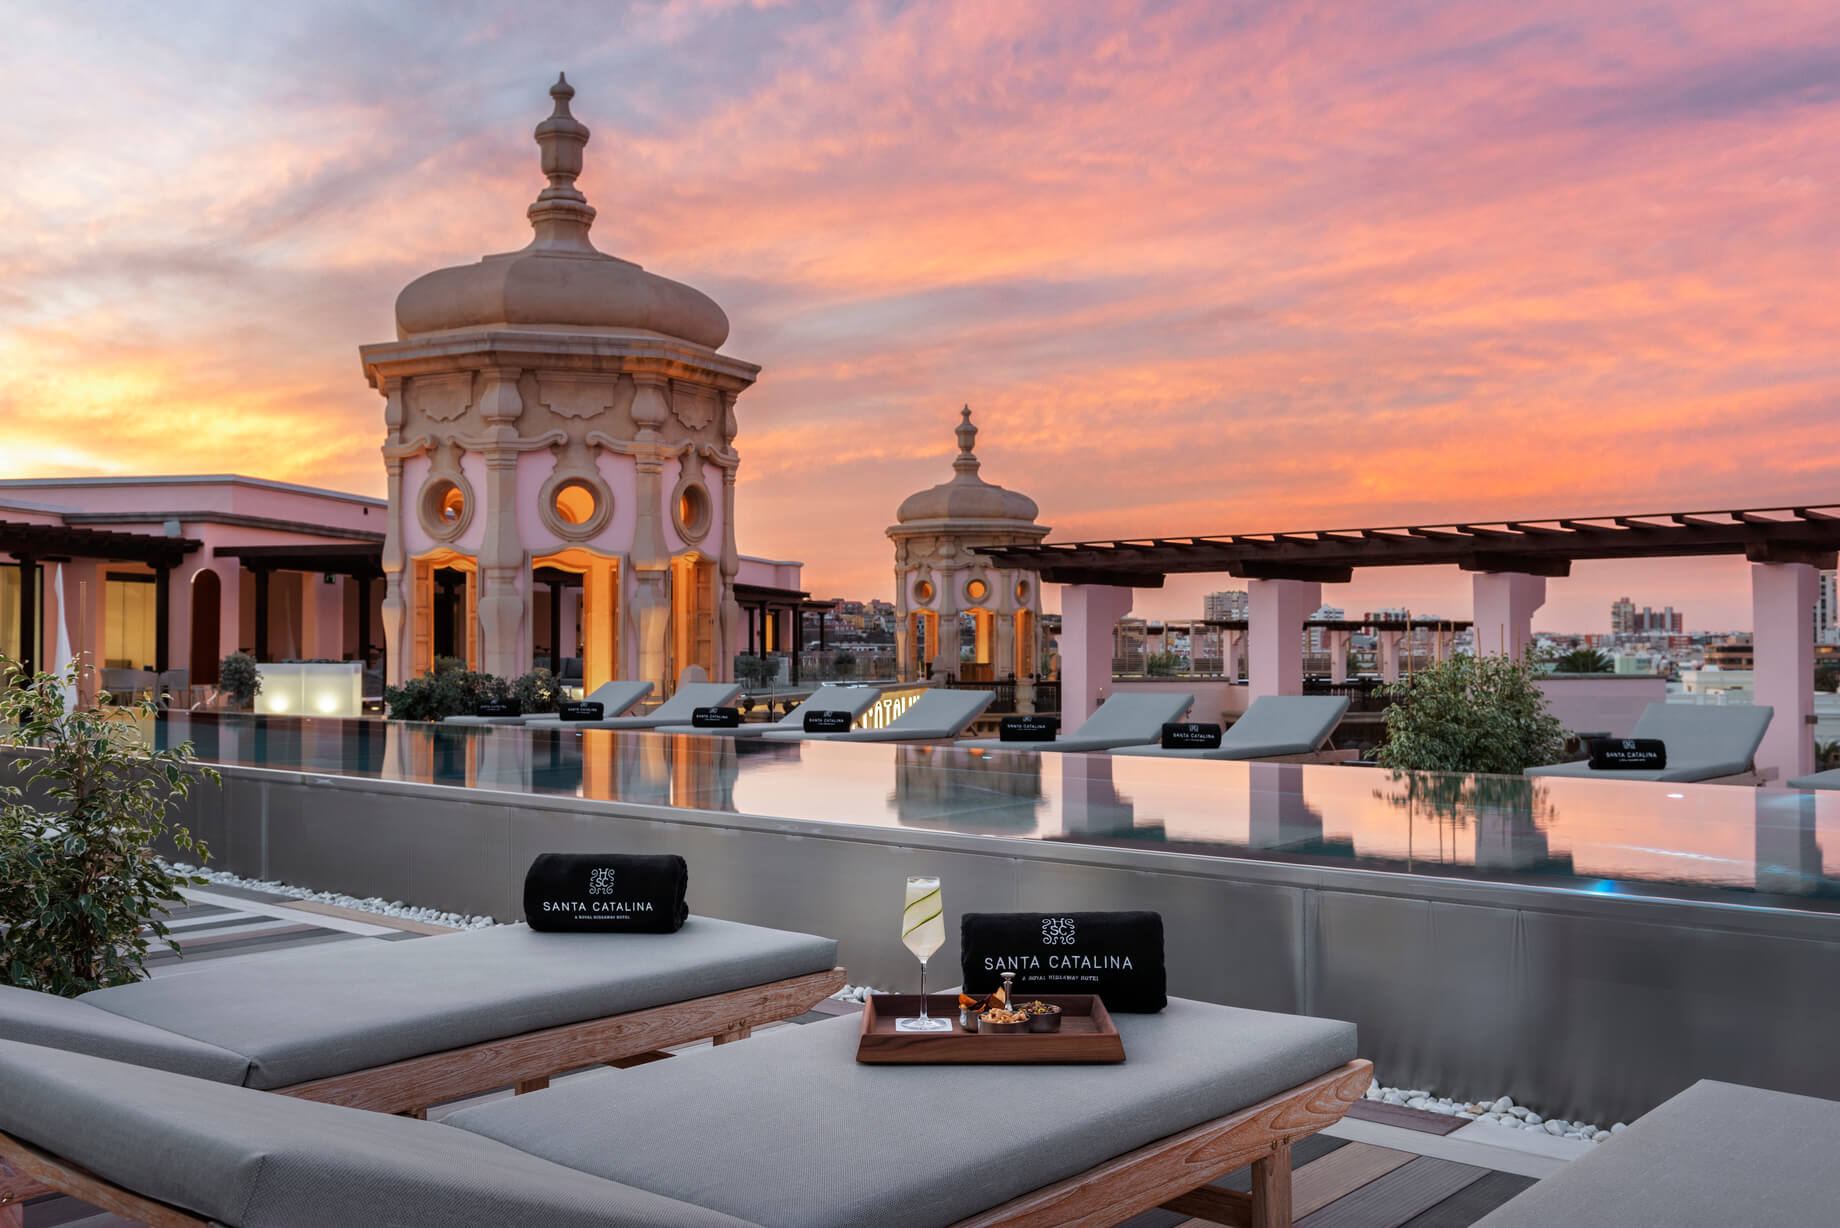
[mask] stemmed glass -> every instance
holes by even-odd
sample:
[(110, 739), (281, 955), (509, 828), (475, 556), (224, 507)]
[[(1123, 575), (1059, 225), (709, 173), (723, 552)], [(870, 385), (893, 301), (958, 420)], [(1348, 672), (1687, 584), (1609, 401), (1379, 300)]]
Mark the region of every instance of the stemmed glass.
[(902, 942), (921, 963), (919, 1017), (897, 1019), (895, 1026), (897, 1032), (949, 1032), (954, 1026), (949, 1019), (930, 1017), (927, 1010), (925, 974), (927, 962), (943, 944), (945, 936), (941, 884), (937, 876), (907, 877), (902, 916)]

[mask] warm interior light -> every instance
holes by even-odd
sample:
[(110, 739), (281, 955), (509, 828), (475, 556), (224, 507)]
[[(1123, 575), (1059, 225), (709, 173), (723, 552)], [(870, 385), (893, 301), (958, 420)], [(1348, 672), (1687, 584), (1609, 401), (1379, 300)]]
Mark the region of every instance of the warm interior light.
[(587, 523), (595, 514), (597, 502), (594, 492), (581, 482), (567, 482), (557, 489), (554, 498), (554, 505), (557, 516), (567, 524), (578, 525)]
[(338, 695), (331, 693), (323, 693), (317, 698), (315, 706), (321, 714), (331, 714), (337, 711), (339, 704)]
[(277, 692), (269, 697), (268, 708), (274, 712), (285, 712), (289, 704), (285, 695)]
[(452, 525), (458, 523), (464, 511), (465, 505), (465, 496), (457, 486), (449, 484), (441, 494), (439, 504), (440, 517), (445, 524)]

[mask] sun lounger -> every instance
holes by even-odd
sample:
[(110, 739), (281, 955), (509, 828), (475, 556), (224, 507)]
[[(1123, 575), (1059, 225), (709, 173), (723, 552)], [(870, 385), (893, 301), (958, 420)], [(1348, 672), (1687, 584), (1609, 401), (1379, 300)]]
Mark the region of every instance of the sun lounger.
[(771, 730), (803, 730), (804, 716), (809, 711), (845, 711), (855, 718), (868, 709), (881, 695), (875, 687), (824, 684), (777, 722), (746, 724), (722, 728), (699, 728), (686, 723), (659, 726), (656, 732), (751, 739), (761, 737)]
[[(603, 684), (584, 698), (589, 702), (602, 703), (604, 718), (616, 718), (629, 711), (645, 698), (654, 689), (650, 681), (625, 681), (615, 680)], [(457, 716), (445, 718), (447, 724), (514, 725), (545, 721), (556, 722), (561, 719), (554, 713), (533, 713), (515, 716)]]
[(1702, 1080), (1632, 1123), (1626, 1130), (1533, 1185), (1476, 1223), (1475, 1228), (1545, 1228), (1556, 1225), (1614, 1225), (1618, 1228), (1708, 1228), (1731, 1225), (1809, 1225), (1834, 1222), (1840, 1189), (1833, 1158), (1840, 1153), (1840, 1102)]
[[(162, 1225), (388, 1223), (406, 1228), (500, 1225), (814, 1228), (1112, 1224), (1160, 1206), (1232, 1222), (1288, 1226), (1290, 1145), (1340, 1119), (1371, 1081), (1371, 1065), (1356, 1059), (1354, 1025), (1175, 1000), (1163, 1014), (1117, 1017), (1128, 1060), (1115, 1066), (861, 1066), (853, 1062), (859, 1023), (854, 1017), (773, 1030), (741, 1045), (693, 1050), (664, 1062), (574, 1079), (540, 1094), (463, 1109), (438, 1123), (348, 1112), (83, 1056), (0, 1042), (0, 1157), (56, 1188)], [(1208, 1184), (1251, 1163), (1250, 1195)]]
[(1803, 789), (1826, 790), (1840, 790), (1840, 769), (1831, 769), (1792, 779), (1787, 782), (1789, 787)]
[(833, 940), (693, 915), (678, 932), (666, 935), (538, 933), (521, 924), (399, 942), (341, 942), (268, 958), (216, 964), (67, 999), (20, 989), (0, 988), (0, 1037), (106, 1056), (262, 1090), (388, 1112), (417, 1111), (429, 1104), (512, 1084), (532, 1085), (562, 1071), (712, 1037), (742, 1034), (757, 1025), (801, 1014), (844, 983)]
[(1256, 760), (1302, 762), (1336, 762), (1353, 758), (1355, 753), (1323, 749), (1350, 705), (1347, 696), (1261, 696), (1223, 734), (1219, 749), (1167, 748), (1158, 745), (1127, 747), (1114, 752), (1123, 755), (1233, 760)]
[(728, 705), (744, 690), (741, 683), (693, 683), (679, 686), (675, 693), (657, 708), (642, 716), (608, 717), (598, 721), (580, 721), (560, 722), (560, 718), (550, 713), (526, 723), (526, 727), (549, 729), (560, 727), (571, 730), (596, 729), (627, 730), (649, 730), (690, 721), (695, 708)]
[(1640, 781), (1761, 784), (1775, 773), (1755, 771), (1752, 761), (1770, 722), (1773, 708), (1759, 705), (1699, 706), (1661, 702), (1647, 705), (1629, 737), (1639, 739), (1659, 739), (1666, 744), (1667, 768), (1659, 770), (1593, 770), (1586, 761), (1527, 768), (1525, 775)]
[(949, 741), (954, 739), (989, 707), (995, 696), (989, 691), (934, 688), (927, 690), (888, 725), (879, 729), (856, 729), (840, 732), (807, 732), (802, 729), (774, 728), (761, 735), (767, 739), (795, 741), (803, 740), (865, 742)]
[(1005, 742), (998, 738), (975, 739), (958, 742), (956, 746), (977, 749), (1031, 750), (1056, 752), (1103, 751), (1119, 747), (1154, 743), (1160, 738), (1162, 725), (1182, 719), (1195, 701), (1192, 693), (1122, 692), (1113, 694), (1079, 728), (1050, 742)]

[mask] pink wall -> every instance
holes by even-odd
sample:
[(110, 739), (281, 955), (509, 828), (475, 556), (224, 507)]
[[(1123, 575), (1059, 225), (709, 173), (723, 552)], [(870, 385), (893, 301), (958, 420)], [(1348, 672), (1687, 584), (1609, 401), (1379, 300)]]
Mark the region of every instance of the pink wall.
[(1607, 733), (1612, 736), (1626, 736), (1647, 704), (1666, 701), (1666, 681), (1658, 677), (1604, 675), (1600, 677), (1548, 678), (1538, 682), (1551, 710), (1569, 730)]

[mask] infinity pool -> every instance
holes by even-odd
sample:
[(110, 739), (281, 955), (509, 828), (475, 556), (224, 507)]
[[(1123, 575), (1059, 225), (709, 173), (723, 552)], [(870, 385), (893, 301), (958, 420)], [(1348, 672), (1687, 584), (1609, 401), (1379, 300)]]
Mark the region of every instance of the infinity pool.
[(1493, 777), (1398, 778), (1379, 769), (964, 750), (950, 747), (747, 741), (634, 733), (175, 714), (155, 722), (160, 745), (192, 740), (201, 759), (227, 764), (891, 829), (919, 829), (1012, 840), (1049, 841), (1438, 876), (1521, 882), (1579, 891), (1701, 899), (1733, 905), (1840, 911), (1840, 795), (1777, 789)]

